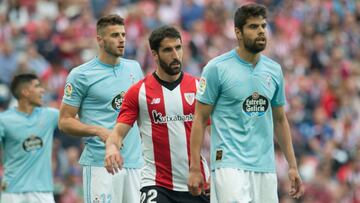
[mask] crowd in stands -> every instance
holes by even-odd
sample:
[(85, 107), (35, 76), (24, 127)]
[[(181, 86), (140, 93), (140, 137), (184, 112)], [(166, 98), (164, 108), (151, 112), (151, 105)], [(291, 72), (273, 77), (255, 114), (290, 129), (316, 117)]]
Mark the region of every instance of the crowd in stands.
[[(301, 175), (306, 188), (304, 198), (294, 201), (288, 195), (289, 183), (287, 175), (287, 164), (279, 148), (275, 150), (277, 163), (279, 198), (281, 203), (301, 202), (306, 203), (360, 203), (360, 0), (257, 0), (268, 7), (268, 46), (264, 53), (281, 64), (286, 82), (287, 103), (286, 108), (292, 131), (294, 147)], [(58, 108), (61, 101), (66, 77), (71, 69), (95, 56), (97, 52), (96, 37), (96, 19), (105, 14), (116, 13), (125, 18), (126, 34), (126, 57), (138, 60), (142, 66), (145, 74), (155, 70), (147, 40), (149, 32), (160, 25), (169, 24), (174, 25), (182, 30), (184, 49), (184, 70), (199, 77), (204, 65), (212, 58), (230, 50), (236, 45), (233, 22), (234, 11), (240, 5), (250, 1), (238, 0), (2, 0), (0, 4), (0, 112), (17, 103), (9, 91), (9, 83), (15, 74), (27, 72), (37, 73), (46, 88), (45, 101), (47, 105)], [(79, 139), (57, 132), (55, 136), (53, 161), (56, 201), (62, 203), (82, 203), (82, 170), (77, 161), (83, 145)], [(203, 150), (208, 157), (208, 144)]]

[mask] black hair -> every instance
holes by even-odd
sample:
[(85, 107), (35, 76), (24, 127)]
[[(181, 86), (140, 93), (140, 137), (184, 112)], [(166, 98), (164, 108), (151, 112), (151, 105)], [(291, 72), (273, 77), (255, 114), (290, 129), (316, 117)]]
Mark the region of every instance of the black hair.
[(124, 19), (118, 15), (116, 14), (109, 14), (111, 15), (104, 16), (100, 18), (97, 22), (96, 29), (98, 34), (102, 34), (103, 29), (108, 26), (111, 25), (124, 25)]
[(20, 92), (24, 84), (30, 83), (30, 82), (34, 80), (38, 80), (38, 78), (35, 74), (27, 73), (25, 74), (20, 74), (15, 76), (12, 81), (10, 87), (12, 93), (16, 99), (19, 99), (20, 95)]
[(180, 39), (181, 41), (181, 36), (179, 32), (175, 27), (169, 26), (162, 26), (152, 31), (152, 32), (150, 35), (149, 39), (148, 39), (151, 50), (158, 52), (158, 50), (160, 46), (161, 41), (166, 38), (171, 38)]
[(252, 3), (251, 3), (249, 4), (244, 5), (237, 9), (234, 18), (234, 25), (242, 31), (243, 31), (243, 27), (246, 23), (247, 19), (251, 17), (257, 17), (262, 16), (265, 20), (267, 16), (267, 11), (265, 6), (260, 4)]

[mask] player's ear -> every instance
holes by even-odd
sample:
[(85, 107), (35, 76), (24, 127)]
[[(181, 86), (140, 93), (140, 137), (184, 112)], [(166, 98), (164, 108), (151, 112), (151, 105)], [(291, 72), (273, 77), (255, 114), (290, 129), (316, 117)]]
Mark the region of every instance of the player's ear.
[(158, 54), (156, 50), (151, 50), (151, 52), (154, 58), (157, 59), (158, 58)]
[(98, 34), (96, 37), (97, 42), (100, 47), (104, 46), (103, 45), (103, 36), (102, 38), (101, 34)]
[(237, 40), (241, 40), (242, 38), (242, 34), (241, 30), (237, 27), (234, 28), (235, 32), (235, 33)]
[(30, 93), (27, 86), (23, 87), (22, 87), (19, 92), (20, 92), (20, 95), (18, 96), (23, 97), (27, 97), (31, 94)]

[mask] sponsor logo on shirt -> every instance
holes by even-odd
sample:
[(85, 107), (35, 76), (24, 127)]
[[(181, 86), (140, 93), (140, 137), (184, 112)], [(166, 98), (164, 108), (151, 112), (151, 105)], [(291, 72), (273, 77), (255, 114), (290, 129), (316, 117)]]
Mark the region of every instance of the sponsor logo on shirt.
[(35, 135), (31, 135), (30, 137), (26, 139), (23, 143), (23, 149), (28, 152), (38, 150), (42, 148), (43, 146), (43, 142), (41, 138)]
[(195, 97), (195, 93), (184, 93), (184, 95), (186, 102), (190, 105), (192, 105), (194, 103)]
[(191, 113), (187, 115), (169, 115), (163, 116), (162, 113), (160, 113), (155, 110), (152, 111), (152, 116), (155, 123), (157, 124), (161, 124), (170, 122), (179, 121), (186, 122), (193, 121), (193, 117), (194, 117), (192, 113)]
[(151, 105), (155, 104), (159, 104), (161, 100), (159, 99), (161, 98), (153, 98), (151, 102)]
[(198, 93), (203, 94), (205, 92), (206, 86), (206, 79), (203, 77), (201, 77), (199, 83), (198, 89)]
[(124, 96), (126, 92), (124, 91), (123, 91), (115, 97), (114, 98), (112, 101), (112, 106), (114, 110), (119, 112), (124, 99)]
[(269, 104), (268, 100), (266, 97), (259, 94), (257, 93), (259, 92), (254, 92), (252, 95), (245, 99), (245, 100), (243, 103), (243, 110), (248, 116), (253, 117), (259, 117), (264, 115), (268, 108)]
[(73, 91), (73, 87), (71, 83), (66, 83), (64, 90), (64, 92), (65, 96), (70, 97), (71, 97)]

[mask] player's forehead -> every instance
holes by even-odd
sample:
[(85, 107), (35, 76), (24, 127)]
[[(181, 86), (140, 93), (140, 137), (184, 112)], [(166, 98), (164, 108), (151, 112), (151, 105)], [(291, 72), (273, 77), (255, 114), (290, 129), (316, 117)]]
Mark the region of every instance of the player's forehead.
[(170, 47), (174, 47), (181, 46), (182, 44), (181, 40), (179, 39), (181, 38), (169, 38), (167, 37), (163, 39), (160, 43), (160, 44), (159, 48), (162, 49), (168, 48)]
[(247, 19), (245, 25), (246, 26), (254, 24), (258, 25), (265, 24), (266, 24), (266, 19), (264, 17), (260, 16), (253, 16), (248, 18)]
[(125, 26), (123, 25), (109, 25), (105, 27), (104, 30), (104, 34), (106, 34), (110, 35), (114, 33), (123, 33), (127, 32), (125, 30)]

